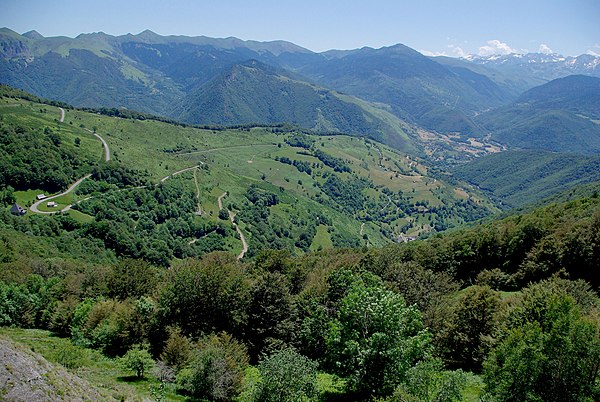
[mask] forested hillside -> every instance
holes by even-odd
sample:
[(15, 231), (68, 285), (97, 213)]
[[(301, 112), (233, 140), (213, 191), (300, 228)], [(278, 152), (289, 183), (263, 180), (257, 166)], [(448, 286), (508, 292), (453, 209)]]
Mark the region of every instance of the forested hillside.
[(600, 78), (577, 75), (558, 79), (529, 90), (512, 103), (480, 115), (475, 120), (488, 130), (494, 140), (512, 147), (527, 149), (538, 149), (556, 152), (569, 152), (591, 154), (600, 152), (600, 123), (598, 123), (600, 102)]
[(553, 153), (542, 151), (507, 151), (483, 157), (468, 163), (456, 166), (452, 171), (456, 176), (475, 185), (484, 191), (494, 199), (504, 204), (504, 208), (519, 207), (539, 201), (551, 195), (579, 185), (600, 181), (600, 156), (594, 156), (560, 153)]
[[(346, 100), (335, 92), (297, 80), (284, 70), (271, 67), (254, 60), (246, 63), (236, 64), (204, 85), (197, 88), (179, 102), (170, 114), (181, 121), (199, 124), (242, 124), (267, 122), (278, 123), (286, 122), (323, 133), (343, 133), (359, 136), (364, 136), (385, 143), (405, 152), (415, 153), (417, 149), (414, 139), (398, 128), (403, 122), (396, 118), (394, 124), (390, 124), (365, 108), (356, 100)], [(394, 115), (388, 114), (388, 118), (394, 119)], [(378, 113), (387, 113), (383, 109)]]
[[(247, 257), (255, 255), (263, 248), (278, 248), (300, 253), (321, 248), (385, 244), (438, 231), (486, 216), (497, 209), (477, 191), (461, 183), (448, 184), (423, 161), (369, 140), (342, 135), (316, 135), (289, 125), (197, 128), (166, 123), (142, 114), (103, 109), (95, 113), (67, 108), (65, 122), (58, 121), (60, 111), (51, 105), (24, 99), (25, 95), (5, 87), (5, 96), (1, 103), (4, 163), (2, 191), (7, 205), (15, 201), (26, 207), (32, 205), (36, 194), (62, 191), (82, 176), (91, 175), (70, 193), (57, 198), (58, 207), (38, 206), (45, 214), (64, 209), (79, 223), (78, 235), (100, 240), (118, 255), (145, 259), (158, 265), (168, 265), (171, 259), (199, 256), (212, 250), (240, 250), (247, 243)], [(110, 147), (111, 162), (101, 161), (100, 143), (94, 133), (100, 133)], [(244, 236), (242, 240), (233, 223), (239, 226)]]
[[(296, 259), (286, 251), (265, 250), (249, 263), (238, 263), (232, 254), (218, 253), (173, 262), (168, 271), (139, 260), (118, 259), (99, 242), (95, 252), (77, 252), (80, 243), (63, 243), (66, 219), (56, 228), (54, 218), (40, 218), (26, 226), (17, 219), (4, 215), (0, 291), (0, 320), (1, 325), (46, 329), (73, 342), (57, 344), (62, 353), (47, 357), (67, 367), (87, 366), (85, 347), (96, 349), (108, 356), (125, 356), (115, 361), (150, 388), (174, 397), (177, 389), (187, 396), (214, 399), (269, 400), (274, 391), (315, 400), (362, 400), (377, 396), (395, 400), (445, 397), (449, 400), (476, 400), (482, 393), (501, 400), (536, 395), (541, 399), (594, 398), (598, 395), (599, 326), (596, 319), (598, 299), (589, 284), (598, 289), (598, 259), (600, 255), (600, 203), (597, 197), (546, 207), (535, 212), (425, 240), (374, 250), (326, 250)], [(568, 382), (568, 386), (558, 384), (545, 374), (558, 364), (565, 369), (553, 373)], [(534, 373), (525, 384), (517, 367)], [(527, 351), (535, 346), (538, 354), (532, 359)]]

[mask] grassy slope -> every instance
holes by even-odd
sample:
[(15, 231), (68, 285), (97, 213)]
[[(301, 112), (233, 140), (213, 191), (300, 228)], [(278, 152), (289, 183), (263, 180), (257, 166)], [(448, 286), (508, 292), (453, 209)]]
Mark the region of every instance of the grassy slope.
[[(135, 380), (128, 376), (126, 372), (121, 370), (116, 360), (104, 356), (99, 352), (95, 350), (77, 347), (72, 345), (69, 339), (55, 337), (48, 331), (28, 329), (6, 328), (0, 328), (0, 336), (6, 337), (40, 355), (52, 363), (59, 365), (64, 361), (58, 352), (67, 348), (76, 351), (77, 355), (73, 357), (79, 367), (67, 370), (72, 374), (84, 379), (102, 393), (104, 398), (116, 400), (141, 401), (153, 399), (150, 390), (151, 385), (157, 386), (158, 382), (154, 379)], [(166, 385), (166, 397), (170, 400), (186, 400), (182, 396), (175, 394), (173, 385)], [(65, 388), (70, 385), (64, 384)]]
[[(291, 147), (284, 142), (285, 137), (261, 128), (255, 128), (250, 131), (237, 130), (215, 131), (179, 127), (158, 122), (117, 119), (81, 112), (69, 113), (67, 121), (81, 122), (87, 126), (97, 126), (100, 133), (107, 133), (107, 139), (117, 160), (121, 160), (129, 165), (148, 170), (155, 180), (174, 171), (203, 163), (209, 164), (210, 172), (204, 172), (201, 182), (201, 194), (210, 194), (217, 188), (216, 196), (227, 190), (231, 196), (227, 200), (233, 203), (240, 202), (249, 184), (262, 184), (275, 190), (282, 186), (287, 191), (282, 203), (294, 204), (297, 209), (323, 208), (319, 204), (307, 198), (320, 191), (313, 186), (318, 182), (323, 183), (323, 179), (319, 177), (315, 179), (291, 166), (277, 162), (273, 158), (284, 156), (313, 163), (319, 162), (315, 157), (297, 154), (300, 149)], [(334, 156), (346, 160), (351, 168), (361, 176), (370, 178), (377, 185), (383, 185), (394, 191), (401, 190), (409, 194), (414, 201), (427, 200), (433, 203), (442, 203), (433, 193), (433, 179), (426, 177), (427, 169), (422, 165), (409, 166), (412, 162), (404, 155), (385, 146), (379, 145), (388, 161), (383, 161), (383, 169), (379, 164), (378, 151), (361, 139), (344, 136), (316, 137), (317, 147)], [(361, 225), (334, 211), (327, 211), (327, 215), (333, 215), (335, 221), (350, 233), (357, 234)], [(164, 153), (163, 149), (175, 148), (179, 143), (188, 149), (198, 149), (189, 155)], [(436, 186), (451, 198), (456, 198), (452, 187), (437, 181)], [(213, 211), (216, 198), (209, 195), (205, 201), (201, 195), (204, 208)], [(396, 163), (403, 168), (398, 178), (391, 176), (399, 170)], [(260, 180), (264, 173), (266, 180)], [(329, 167), (322, 170), (331, 172)], [(374, 241), (381, 244), (381, 239)]]
[[(147, 171), (154, 183), (176, 171), (205, 163), (208, 168), (197, 171), (201, 205), (206, 212), (200, 219), (218, 220), (216, 198), (226, 191), (230, 194), (223, 201), (235, 209), (245, 201), (244, 194), (250, 185), (254, 184), (279, 194), (281, 203), (270, 212), (282, 225), (291, 226), (290, 218), (293, 214), (299, 219), (306, 219), (313, 213), (327, 216), (338, 233), (359, 238), (360, 222), (353, 217), (314, 201), (313, 197), (322, 191), (317, 187), (324, 182), (323, 173), (332, 173), (332, 169), (321, 165), (312, 176), (300, 172), (293, 166), (276, 161), (276, 156), (316, 163), (320, 161), (313, 156), (298, 154), (302, 149), (289, 146), (284, 141), (289, 134), (274, 133), (267, 128), (216, 131), (182, 127), (150, 120), (145, 121), (116, 118), (68, 109), (64, 123), (59, 124), (56, 120), (59, 115), (58, 108), (15, 99), (1, 99), (0, 114), (4, 119), (33, 127), (48, 126), (61, 128), (56, 130), (66, 144), (73, 144), (75, 137), (81, 137), (81, 152), (101, 157), (101, 144), (85, 128), (96, 128), (109, 144), (113, 158), (127, 166)], [(449, 200), (459, 201), (465, 196), (454, 187), (428, 177), (426, 166), (390, 148), (361, 139), (345, 136), (314, 137), (317, 148), (345, 161), (354, 172), (373, 181), (375, 187), (366, 193), (374, 200), (382, 198), (382, 185), (393, 191), (402, 190), (412, 203), (426, 201), (435, 206)], [(410, 217), (400, 218), (384, 226), (390, 231), (398, 233), (407, 222), (412, 221), (415, 225), (405, 234), (416, 235), (428, 229), (427, 214), (416, 213)], [(382, 235), (377, 225), (370, 223), (364, 227), (371, 246), (385, 245), (392, 240)], [(313, 242), (313, 247), (329, 247), (332, 241), (321, 228)], [(32, 202), (37, 191), (16, 194), (20, 201), (26, 205)], [(195, 192), (194, 176), (191, 170), (181, 175)], [(79, 221), (91, 218), (76, 212), (71, 212)], [(233, 239), (231, 246), (233, 250), (241, 249), (241, 243)], [(481, 196), (469, 189), (469, 197), (482, 200)], [(179, 153), (164, 151), (176, 148), (185, 150)], [(457, 218), (449, 220), (457, 225), (463, 221)], [(351, 174), (345, 173), (341, 177), (349, 179)], [(491, 204), (482, 201), (492, 210)], [(244, 230), (244, 221), (239, 224)]]

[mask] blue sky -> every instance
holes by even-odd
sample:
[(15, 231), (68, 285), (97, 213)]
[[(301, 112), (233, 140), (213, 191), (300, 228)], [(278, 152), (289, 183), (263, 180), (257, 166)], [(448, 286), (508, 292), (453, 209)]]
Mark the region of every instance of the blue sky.
[(140, 32), (148, 28), (159, 34), (204, 35), (214, 37), (234, 36), (242, 39), (265, 40), (287, 40), (315, 51), (334, 49), (350, 49), (365, 46), (378, 47), (401, 43), (426, 53), (451, 55), (504, 53), (512, 51), (553, 51), (566, 55), (576, 55), (588, 52), (600, 54), (600, 0), (506, 0), (502, 1), (470, 0), (422, 0), (412, 1), (372, 0), (368, 1), (308, 0), (297, 1), (247, 0), (198, 0), (160, 1), (98, 0), (94, 1), (72, 0), (0, 0), (0, 24), (21, 33), (34, 29), (46, 36), (74, 36), (78, 34), (101, 31), (114, 35)]

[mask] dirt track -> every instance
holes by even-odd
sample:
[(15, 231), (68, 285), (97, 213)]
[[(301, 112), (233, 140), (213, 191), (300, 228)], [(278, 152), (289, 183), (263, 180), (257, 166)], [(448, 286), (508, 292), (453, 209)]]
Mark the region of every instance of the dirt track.
[[(236, 230), (239, 236), (243, 246), (241, 253), (237, 256), (237, 260), (241, 260), (248, 251), (248, 245), (242, 231), (235, 222), (235, 216), (236, 214), (228, 210), (229, 220)], [(217, 199), (219, 210), (223, 209), (222, 198), (226, 196), (228, 192), (225, 192)]]
[[(43, 203), (51, 200), (68, 194), (75, 190), (83, 181), (92, 176), (89, 174), (79, 179), (74, 183), (65, 191), (61, 193), (54, 195), (38, 201), (31, 205), (29, 209), (34, 213), (47, 214), (55, 214), (55, 213), (68, 211), (72, 206), (72, 204), (68, 205), (63, 208), (59, 210), (53, 211), (41, 211), (37, 208)], [(85, 129), (90, 132), (95, 136), (102, 142), (104, 150), (104, 157), (105, 161), (110, 161), (110, 150), (108, 145), (104, 139), (99, 135), (91, 130)], [(64, 122), (65, 115), (65, 111), (63, 108), (59, 108), (61, 113), (60, 122)]]

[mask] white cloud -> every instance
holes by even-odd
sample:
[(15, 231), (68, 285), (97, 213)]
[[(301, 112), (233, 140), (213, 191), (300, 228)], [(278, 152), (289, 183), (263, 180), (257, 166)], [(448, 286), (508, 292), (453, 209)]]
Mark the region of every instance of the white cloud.
[(481, 56), (489, 56), (497, 54), (501, 54), (504, 55), (512, 53), (516, 53), (516, 50), (512, 48), (507, 44), (498, 40), (488, 40), (486, 45), (480, 47), (478, 54)]
[(555, 52), (545, 44), (540, 44), (538, 51), (540, 53), (547, 54), (551, 54)]
[(586, 54), (598, 57), (600, 57), (600, 53), (590, 49), (588, 49), (586, 53)]
[(461, 47), (451, 44), (446, 47), (450, 50), (448, 51), (435, 52), (427, 50), (419, 50), (419, 52), (426, 56), (431, 57), (445, 56), (446, 57), (464, 57), (468, 56), (468, 53), (464, 51)]
[(451, 44), (447, 46), (449, 47), (447, 48), (451, 49), (453, 55), (457, 57), (464, 57), (468, 56), (468, 53), (458, 46), (453, 44)]
[(434, 52), (426, 50), (419, 50), (420, 53), (424, 55), (429, 57), (448, 56), (448, 54), (444, 52)]

